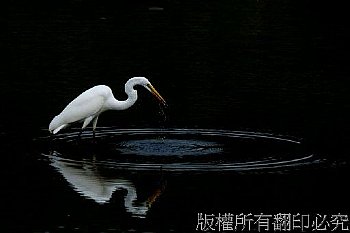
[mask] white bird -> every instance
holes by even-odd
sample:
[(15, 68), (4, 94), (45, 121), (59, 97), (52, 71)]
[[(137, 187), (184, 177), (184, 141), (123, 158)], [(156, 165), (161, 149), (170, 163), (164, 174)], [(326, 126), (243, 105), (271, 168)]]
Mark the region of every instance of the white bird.
[(123, 101), (116, 100), (111, 89), (105, 85), (98, 85), (91, 88), (82, 93), (67, 105), (59, 115), (55, 116), (49, 125), (49, 131), (54, 134), (55, 134), (64, 128), (75, 122), (83, 121), (82, 131), (93, 120), (93, 130), (94, 134), (99, 116), (102, 112), (109, 110), (125, 110), (132, 106), (136, 101), (138, 97), (137, 92), (134, 88), (137, 85), (143, 86), (148, 90), (162, 103), (166, 105), (165, 101), (157, 91), (151, 84), (147, 78), (143, 77), (133, 77), (126, 82), (125, 87), (125, 92), (129, 97)]

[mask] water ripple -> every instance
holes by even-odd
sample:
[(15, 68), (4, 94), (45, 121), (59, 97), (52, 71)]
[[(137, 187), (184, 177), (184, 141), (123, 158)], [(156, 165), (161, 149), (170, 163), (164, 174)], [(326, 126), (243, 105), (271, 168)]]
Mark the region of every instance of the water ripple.
[(254, 171), (265, 172), (275, 171), (279, 172), (292, 169), (299, 169), (319, 164), (323, 161), (308, 151), (302, 141), (294, 138), (277, 135), (256, 132), (200, 129), (124, 129), (100, 128), (96, 135), (96, 139), (92, 139), (91, 132), (84, 132), (79, 141), (77, 132), (61, 134), (53, 139), (41, 138), (41, 141), (51, 140), (49, 149), (41, 154), (67, 162), (77, 162), (82, 161), (103, 167), (116, 170), (127, 170), (148, 171), (159, 170), (173, 172), (184, 172), (188, 171), (203, 172), (213, 172), (225, 171), (248, 172)]

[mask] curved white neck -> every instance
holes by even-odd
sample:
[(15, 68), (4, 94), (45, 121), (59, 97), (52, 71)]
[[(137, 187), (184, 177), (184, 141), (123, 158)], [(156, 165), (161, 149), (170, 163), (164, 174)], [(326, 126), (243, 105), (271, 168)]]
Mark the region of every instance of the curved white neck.
[(137, 92), (133, 87), (134, 87), (135, 83), (130, 80), (125, 84), (125, 93), (126, 93), (128, 97), (126, 100), (122, 101), (120, 101), (116, 99), (113, 97), (109, 102), (109, 109), (114, 110), (124, 110), (129, 108), (136, 102), (138, 97)]

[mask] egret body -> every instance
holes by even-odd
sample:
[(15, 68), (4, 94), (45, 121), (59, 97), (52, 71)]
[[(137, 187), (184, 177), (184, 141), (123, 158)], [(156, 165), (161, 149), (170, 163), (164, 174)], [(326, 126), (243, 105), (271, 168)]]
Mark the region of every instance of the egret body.
[(161, 96), (151, 84), (147, 78), (143, 77), (133, 77), (126, 82), (125, 87), (125, 92), (128, 97), (126, 100), (120, 101), (115, 98), (110, 88), (105, 85), (98, 85), (91, 88), (82, 93), (67, 105), (61, 113), (53, 118), (49, 126), (49, 131), (54, 134), (73, 123), (76, 122), (82, 121), (83, 123), (82, 129), (86, 128), (89, 123), (93, 122), (93, 131), (95, 132), (96, 127), (99, 115), (103, 112), (109, 110), (125, 110), (132, 106), (136, 101), (138, 97), (137, 92), (134, 88), (137, 85), (143, 86), (155, 96), (158, 100), (164, 104), (166, 104), (165, 100)]

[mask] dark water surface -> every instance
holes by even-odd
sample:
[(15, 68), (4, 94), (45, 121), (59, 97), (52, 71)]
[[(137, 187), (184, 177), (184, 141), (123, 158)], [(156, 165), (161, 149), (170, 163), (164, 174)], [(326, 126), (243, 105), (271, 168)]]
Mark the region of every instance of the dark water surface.
[[(324, 3), (316, 1), (122, 1), (17, 1), (12, 1), (7, 10), (7, 30), (3, 31), (6, 60), (2, 65), (0, 82), (2, 107), (0, 127), (3, 199), (1, 232), (188, 232), (197, 230), (198, 213), (267, 214), (287, 213), (296, 214), (350, 214), (348, 181), (349, 173), (349, 87), (346, 81), (349, 77), (349, 21), (345, 6), (340, 1)], [(105, 112), (99, 119), (97, 136), (94, 140), (89, 127), (78, 140), (79, 125), (64, 130), (54, 137), (50, 137), (47, 128), (51, 119), (63, 109), (67, 103), (87, 88), (99, 84), (110, 85), (118, 99), (126, 98), (123, 89), (124, 83), (132, 76), (146, 76), (168, 102), (169, 107), (163, 110), (146, 90), (140, 89), (138, 102), (128, 111)]]

